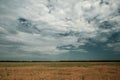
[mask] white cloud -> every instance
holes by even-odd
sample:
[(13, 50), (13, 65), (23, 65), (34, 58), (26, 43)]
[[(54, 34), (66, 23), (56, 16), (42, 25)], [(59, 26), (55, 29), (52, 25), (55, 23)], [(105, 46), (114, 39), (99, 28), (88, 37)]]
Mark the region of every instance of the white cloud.
[(41, 53), (53, 54), (57, 53), (66, 52), (66, 50), (65, 50), (59, 51), (61, 50), (56, 49), (56, 46), (61, 45), (65, 45), (73, 43), (71, 44), (74, 44), (75, 43), (77, 39), (75, 37), (71, 37), (59, 38), (59, 39), (49, 36), (44, 36), (40, 34), (31, 34), (23, 32), (18, 32), (18, 34), (13, 35), (9, 35), (4, 38), (10, 41), (23, 43), (25, 44), (18, 47), (18, 48), (25, 51), (33, 51), (31, 52), (37, 51)]
[[(119, 17), (114, 16), (116, 10), (117, 10), (119, 2), (119, 0), (113, 1), (115, 0), (109, 0), (109, 5), (105, 4), (105, 3), (100, 5), (100, 1), (102, 0), (82, 0), (84, 1), (78, 0), (32, 0), (16, 1), (18, 0), (7, 1), (7, 2), (2, 0), (1, 2), (0, 0), (0, 11), (1, 9), (0, 16), (0, 24), (4, 26), (0, 27), (0, 32), (4, 32), (8, 34), (5, 38), (6, 39), (10, 41), (16, 42), (20, 42), (24, 44), (24, 45), (19, 46), (18, 48), (25, 51), (37, 51), (41, 53), (51, 54), (56, 53), (62, 53), (67, 51), (65, 50), (58, 50), (56, 47), (60, 45), (66, 45), (70, 44), (78, 46), (83, 45), (85, 45), (87, 43), (87, 39), (91, 38), (96, 40), (100, 42), (104, 42), (108, 40), (108, 36), (103, 36), (100, 34), (105, 33), (110, 33), (110, 35), (112, 31), (120, 30), (119, 26), (117, 26), (114, 28), (107, 30), (99, 29), (99, 24), (104, 21), (111, 20), (118, 22), (119, 22)], [(40, 30), (42, 32), (36, 33), (28, 33), (24, 31), (23, 32), (18, 30), (17, 27), (18, 26), (17, 23), (19, 22), (15, 21), (20, 17), (22, 17), (27, 19), (28, 20)], [(80, 34), (76, 36), (77, 35), (62, 37), (57, 37), (55, 36), (59, 33), (64, 33), (69, 32), (71, 31), (76, 32)], [(15, 34), (11, 34), (9, 31), (12, 30), (18, 32)], [(80, 37), (81, 38), (79, 43), (77, 41)], [(80, 50), (85, 52), (84, 50), (80, 49)], [(8, 30), (9, 34), (7, 32)], [(108, 0), (104, 1), (105, 2)]]

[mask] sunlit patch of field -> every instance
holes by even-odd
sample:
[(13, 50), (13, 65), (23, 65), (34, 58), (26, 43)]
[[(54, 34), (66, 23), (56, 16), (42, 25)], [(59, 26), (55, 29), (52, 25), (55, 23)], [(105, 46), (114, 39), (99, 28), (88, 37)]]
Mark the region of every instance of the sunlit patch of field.
[(120, 62), (0, 62), (0, 80), (120, 80)]

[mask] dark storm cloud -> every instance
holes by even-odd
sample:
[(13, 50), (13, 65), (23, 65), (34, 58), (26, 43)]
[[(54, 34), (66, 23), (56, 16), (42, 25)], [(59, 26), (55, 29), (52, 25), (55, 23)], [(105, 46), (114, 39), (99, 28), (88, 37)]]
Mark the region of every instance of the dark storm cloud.
[(34, 24), (33, 25), (31, 21), (24, 18), (19, 18), (18, 20), (18, 24), (17, 29), (23, 32), (34, 33), (39, 33), (40, 31)]

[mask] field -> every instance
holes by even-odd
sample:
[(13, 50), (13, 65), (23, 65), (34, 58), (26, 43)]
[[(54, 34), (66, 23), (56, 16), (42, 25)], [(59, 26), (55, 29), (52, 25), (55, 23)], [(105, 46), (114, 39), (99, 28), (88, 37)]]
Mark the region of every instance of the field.
[(0, 62), (0, 80), (120, 80), (120, 62)]

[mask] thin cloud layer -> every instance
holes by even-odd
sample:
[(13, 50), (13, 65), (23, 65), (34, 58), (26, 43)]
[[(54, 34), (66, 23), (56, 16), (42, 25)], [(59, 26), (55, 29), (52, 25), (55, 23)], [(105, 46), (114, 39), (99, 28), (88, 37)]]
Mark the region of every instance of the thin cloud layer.
[(54, 60), (58, 60), (62, 59), (61, 55), (73, 53), (81, 54), (85, 54), (86, 55), (91, 54), (91, 56), (94, 56), (93, 52), (94, 53), (105, 55), (109, 53), (109, 54), (113, 55), (113, 57), (109, 59), (114, 59), (117, 53), (119, 55), (120, 49), (119, 51), (120, 45), (120, 13), (120, 1), (118, 0), (114, 1), (114, 0), (64, 0), (24, 0), (20, 1), (16, 0), (9, 1), (5, 0), (1, 0), (0, 3), (0, 48), (1, 60), (6, 59), (16, 59), (16, 57), (20, 56), (24, 58), (29, 56), (30, 57), (34, 56), (34, 60), (36, 56), (37, 58), (36, 60), (39, 60), (38, 54), (39, 55), (41, 59), (40, 60), (50, 60), (48, 57), (52, 55), (59, 55), (60, 57), (54, 59)]

